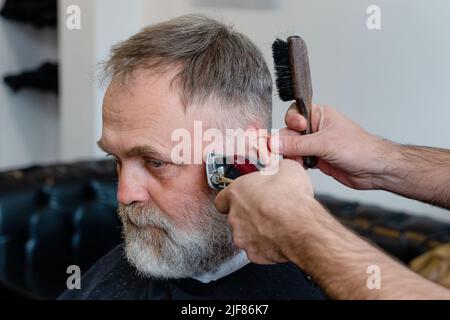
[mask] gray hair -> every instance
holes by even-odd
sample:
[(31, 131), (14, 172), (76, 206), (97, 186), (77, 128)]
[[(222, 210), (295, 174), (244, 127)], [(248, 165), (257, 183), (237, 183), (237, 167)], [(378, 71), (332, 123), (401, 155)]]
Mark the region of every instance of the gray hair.
[(271, 128), (272, 96), (272, 81), (269, 69), (259, 49), (252, 43), (248, 37), (217, 21), (202, 15), (186, 15), (147, 27), (123, 42), (113, 46), (109, 59), (103, 65), (103, 79), (113, 79), (117, 77), (128, 79), (136, 69), (143, 68), (163, 72), (171, 67), (178, 66), (178, 72), (174, 79), (180, 90), (180, 97), (185, 106), (195, 104), (203, 106), (212, 101), (216, 102), (216, 117), (220, 117), (220, 122), (229, 127), (237, 123), (258, 121), (267, 128)]

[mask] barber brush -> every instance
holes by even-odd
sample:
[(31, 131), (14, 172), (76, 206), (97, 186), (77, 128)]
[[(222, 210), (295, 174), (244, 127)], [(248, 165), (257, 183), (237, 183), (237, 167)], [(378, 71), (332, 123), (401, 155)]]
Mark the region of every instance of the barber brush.
[[(295, 101), (296, 107), (299, 113), (304, 116), (307, 122), (307, 128), (300, 134), (308, 134), (312, 133), (311, 115), (312, 107), (312, 89), (309, 62), (306, 43), (300, 36), (295, 35), (288, 37), (287, 41), (276, 39), (272, 46), (272, 50), (275, 69), (276, 85), (279, 96), (282, 101)], [(313, 156), (305, 156), (303, 159), (304, 165), (309, 168), (314, 168), (317, 164), (317, 158)]]

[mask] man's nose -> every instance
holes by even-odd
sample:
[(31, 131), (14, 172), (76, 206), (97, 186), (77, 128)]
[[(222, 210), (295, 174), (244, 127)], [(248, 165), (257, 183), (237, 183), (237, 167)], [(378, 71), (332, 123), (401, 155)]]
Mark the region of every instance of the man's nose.
[(124, 205), (128, 205), (136, 203), (147, 203), (150, 197), (145, 187), (145, 173), (138, 171), (140, 170), (131, 166), (123, 166), (119, 175), (118, 180), (118, 185), (117, 198), (118, 202)]

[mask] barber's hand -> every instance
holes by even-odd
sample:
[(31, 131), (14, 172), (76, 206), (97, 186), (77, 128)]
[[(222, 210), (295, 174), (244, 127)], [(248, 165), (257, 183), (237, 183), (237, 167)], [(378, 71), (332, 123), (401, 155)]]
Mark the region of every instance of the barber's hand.
[(307, 216), (315, 214), (310, 209), (309, 203), (315, 202), (312, 185), (309, 177), (303, 167), (295, 161), (289, 160), (282, 160), (279, 164), (279, 171), (273, 175), (266, 175), (256, 172), (239, 177), (217, 195), (215, 202), (216, 207), (219, 211), (228, 215), (228, 220), (232, 228), (234, 243), (245, 250), (250, 260), (256, 263), (266, 264), (288, 261), (288, 251), (297, 243), (290, 243), (289, 238), (292, 234), (296, 234), (301, 228), (302, 223), (308, 220)]
[(393, 144), (388, 141), (369, 133), (346, 117), (330, 107), (313, 106), (312, 115), (312, 124), (313, 134), (301, 136), (297, 134), (293, 135), (293, 131), (303, 131), (306, 127), (306, 120), (297, 112), (294, 103), (287, 112), (285, 120), (288, 128), (280, 130), (279, 144), (276, 139), (272, 139), (271, 149), (291, 159), (296, 159), (301, 163), (301, 156), (317, 156), (319, 160), (317, 167), (323, 172), (347, 186), (357, 189), (377, 189), (388, 164), (387, 155), (392, 152)]

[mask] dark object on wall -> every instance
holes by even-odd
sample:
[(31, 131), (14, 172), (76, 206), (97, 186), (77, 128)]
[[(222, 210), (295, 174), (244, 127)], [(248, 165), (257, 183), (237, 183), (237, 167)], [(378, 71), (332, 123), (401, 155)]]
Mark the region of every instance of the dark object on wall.
[(48, 27), (56, 27), (57, 23), (57, 0), (6, 0), (4, 6), (1, 10), (0, 15), (7, 19), (8, 19), (24, 23), (28, 23), (38, 28)]
[(36, 89), (42, 91), (52, 92), (58, 95), (58, 65), (53, 63), (46, 62), (37, 69), (33, 71), (26, 71), (20, 74), (16, 75), (9, 75), (5, 76), (4, 81), (12, 90), (16, 92), (20, 90), (25, 88)]

